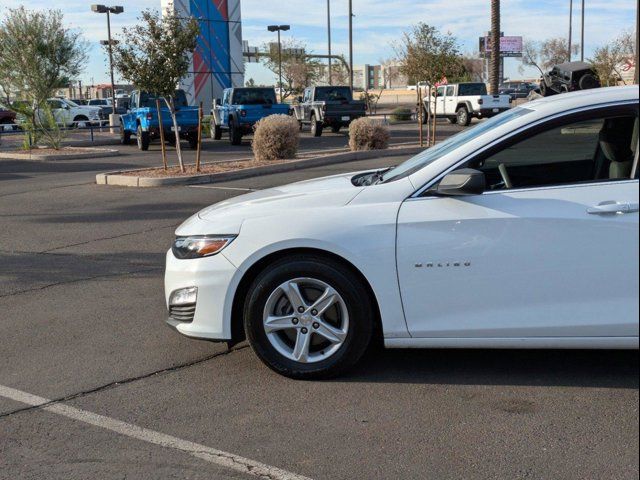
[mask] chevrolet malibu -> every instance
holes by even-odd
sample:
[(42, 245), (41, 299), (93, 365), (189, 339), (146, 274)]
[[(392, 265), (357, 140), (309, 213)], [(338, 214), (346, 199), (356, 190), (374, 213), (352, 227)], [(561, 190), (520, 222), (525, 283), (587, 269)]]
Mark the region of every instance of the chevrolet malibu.
[(317, 378), (335, 375), (355, 364), (375, 339), (389, 348), (572, 348), (637, 349), (639, 304), (638, 171), (638, 92), (635, 86), (591, 90), (538, 100), (508, 111), (456, 135), (393, 168), (332, 176), (246, 194), (211, 206), (191, 217), (177, 229), (175, 242), (167, 255), (165, 283), (169, 325), (188, 337), (235, 343), (246, 338), (260, 359), (278, 373), (295, 378)]

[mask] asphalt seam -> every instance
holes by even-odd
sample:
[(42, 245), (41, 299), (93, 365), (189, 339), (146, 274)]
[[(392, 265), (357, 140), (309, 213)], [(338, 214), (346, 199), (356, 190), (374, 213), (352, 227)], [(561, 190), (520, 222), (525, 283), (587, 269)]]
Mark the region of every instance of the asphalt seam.
[(148, 268), (123, 272), (119, 272), (75, 279), (59, 282), (44, 285), (28, 289), (18, 291), (6, 294), (0, 295), (0, 299), (43, 290), (53, 287), (87, 281), (97, 280), (97, 279), (114, 277), (157, 271), (162, 269), (162, 267), (148, 267)]
[(38, 252), (40, 254), (46, 254), (50, 253), (67, 248), (76, 246), (85, 245), (99, 241), (116, 239), (134, 235), (142, 234), (151, 232), (162, 229), (167, 228), (175, 227), (182, 222), (177, 222), (168, 225), (160, 226), (134, 232), (130, 232), (114, 236), (95, 239), (77, 243), (61, 246), (45, 250)]
[(41, 404), (24, 407), (0, 414), (1, 419), (21, 413), (40, 409), (54, 404), (63, 403), (114, 388), (159, 375), (171, 373), (183, 370), (201, 364), (218, 357), (227, 355), (248, 348), (248, 344), (231, 347), (225, 351), (206, 356), (199, 359), (154, 371), (136, 376), (115, 381), (92, 388), (57, 398)]
[[(31, 190), (24, 191), (18, 192), (14, 192), (0, 195), (0, 199), (1, 198), (17, 195), (20, 195), (37, 192), (42, 192), (56, 189), (87, 185), (94, 185), (95, 181), (93, 182), (87, 182), (75, 184), (62, 185), (45, 188), (39, 188)], [(10, 173), (17, 174), (12, 172), (2, 172), (6, 174), (12, 174)]]

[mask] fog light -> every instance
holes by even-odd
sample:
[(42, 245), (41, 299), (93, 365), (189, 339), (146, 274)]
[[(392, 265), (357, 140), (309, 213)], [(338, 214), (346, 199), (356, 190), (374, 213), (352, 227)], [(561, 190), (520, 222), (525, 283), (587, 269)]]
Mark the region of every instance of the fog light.
[(172, 292), (169, 299), (169, 305), (172, 306), (195, 304), (197, 300), (197, 287), (189, 287), (187, 288), (180, 289)]

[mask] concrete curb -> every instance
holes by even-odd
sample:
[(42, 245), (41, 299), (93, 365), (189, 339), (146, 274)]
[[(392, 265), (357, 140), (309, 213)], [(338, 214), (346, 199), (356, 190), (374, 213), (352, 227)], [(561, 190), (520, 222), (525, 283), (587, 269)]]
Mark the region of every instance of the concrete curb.
[[(96, 183), (100, 185), (108, 185), (138, 187), (150, 187), (184, 185), (190, 185), (208, 183), (217, 183), (264, 175), (280, 173), (301, 169), (375, 158), (381, 158), (402, 155), (412, 155), (422, 151), (427, 147), (413, 146), (405, 146), (405, 147), (376, 150), (348, 152), (291, 161), (286, 163), (243, 169), (237, 171), (179, 177), (152, 178), (130, 175), (121, 175), (126, 171), (115, 171), (97, 174)], [(132, 172), (148, 170), (148, 168), (128, 170), (125, 172)]]
[(68, 160), (87, 159), (109, 157), (119, 155), (119, 151), (115, 149), (91, 148), (92, 152), (87, 152), (71, 154), (49, 154), (4, 152), (0, 152), (0, 159), (36, 161), (59, 161)]

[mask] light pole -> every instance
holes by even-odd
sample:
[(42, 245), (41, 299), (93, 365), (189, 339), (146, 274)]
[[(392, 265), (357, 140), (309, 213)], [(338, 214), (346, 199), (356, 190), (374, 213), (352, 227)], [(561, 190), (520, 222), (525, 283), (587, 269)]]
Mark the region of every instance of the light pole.
[(572, 50), (572, 27), (573, 5), (573, 1), (571, 0), (569, 2), (569, 25), (568, 46), (568, 61), (571, 62)]
[(329, 85), (332, 85), (332, 70), (331, 47), (331, 25), (330, 4), (330, 0), (327, 0), (327, 22), (328, 44), (328, 81)]
[(280, 99), (282, 99), (282, 68), (281, 45), (281, 36), (280, 31), (286, 31), (290, 30), (290, 25), (271, 25), (267, 27), (269, 32), (277, 32), (278, 38), (278, 55), (279, 77), (279, 85)]
[[(108, 46), (110, 69), (111, 90), (112, 98), (112, 112), (109, 121), (110, 126), (114, 126), (115, 124), (116, 105), (115, 96), (115, 88), (113, 64), (113, 57), (112, 50), (113, 42), (111, 37), (110, 18), (110, 13), (117, 14), (123, 13), (124, 10), (122, 6), (113, 6), (109, 7), (104, 5), (95, 4), (91, 6), (91, 11), (98, 13), (106, 13), (107, 17), (108, 40), (106, 42)], [(104, 41), (100, 41), (101, 44), (105, 45)]]
[(582, 0), (581, 9), (581, 61), (584, 61), (584, 31), (585, 9), (585, 0)]
[(348, 7), (349, 5), (349, 85), (352, 92), (353, 90), (353, 19), (352, 4), (352, 0), (349, 0)]

